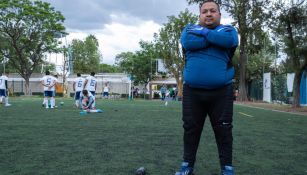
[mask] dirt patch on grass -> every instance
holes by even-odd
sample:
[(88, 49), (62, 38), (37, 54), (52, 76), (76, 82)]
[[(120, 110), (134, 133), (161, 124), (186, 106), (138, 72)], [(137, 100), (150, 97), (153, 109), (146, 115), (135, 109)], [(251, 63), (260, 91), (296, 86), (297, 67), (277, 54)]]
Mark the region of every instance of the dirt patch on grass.
[(307, 116), (307, 107), (305, 106), (298, 108), (292, 108), (292, 106), (291, 105), (277, 104), (268, 103), (260, 102), (243, 102), (235, 101), (235, 104), (239, 104), (248, 106), (257, 107), (268, 109), (281, 111), (295, 113)]

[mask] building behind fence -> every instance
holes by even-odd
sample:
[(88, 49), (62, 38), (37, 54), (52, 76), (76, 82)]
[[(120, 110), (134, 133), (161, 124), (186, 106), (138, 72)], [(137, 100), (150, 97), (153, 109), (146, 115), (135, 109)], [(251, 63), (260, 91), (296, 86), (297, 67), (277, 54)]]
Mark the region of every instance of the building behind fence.
[[(127, 95), (129, 92), (129, 79), (127, 75), (128, 74), (118, 73), (114, 73), (110, 74), (98, 74), (94, 76), (97, 78), (97, 88), (96, 93), (98, 94), (102, 94), (105, 84), (107, 83), (110, 89), (110, 94)], [(25, 81), (20, 75), (16, 73), (13, 73), (8, 75), (9, 79), (8, 84), (10, 93), (16, 95), (21, 95), (25, 94)], [(41, 84), (41, 78), (45, 75), (43, 74), (37, 73), (33, 73), (29, 81), (29, 89), (30, 95), (42, 95), (43, 93), (43, 87)], [(61, 76), (58, 77), (58, 82), (57, 93), (59, 94), (63, 94), (63, 91), (67, 90), (67, 92), (70, 96), (74, 93), (73, 90), (73, 82), (76, 77), (78, 77), (74, 74), (67, 77), (65, 86), (63, 86), (63, 77)], [(81, 76), (83, 77), (87, 77), (89, 75), (85, 74)], [(66, 87), (66, 89), (63, 89), (63, 87)]]
[[(107, 73), (103, 74), (98, 74), (94, 76), (97, 78), (97, 88), (96, 92), (98, 96), (103, 93), (103, 89), (106, 83), (108, 83), (111, 95), (119, 95), (122, 97), (127, 97), (129, 92), (129, 85), (130, 81), (128, 75), (123, 73)], [(287, 74), (275, 75), (271, 75), (270, 89), (271, 98), (270, 102), (285, 103), (292, 103), (293, 99), (293, 95), (292, 91), (288, 93), (287, 80)], [(19, 95), (23, 95), (25, 92), (25, 81), (18, 73), (13, 73), (8, 75), (9, 80), (8, 83), (10, 94)], [(249, 100), (254, 101), (262, 101), (263, 97), (264, 87), (262, 79), (254, 79), (248, 83), (248, 94)], [(32, 73), (29, 83), (29, 89), (30, 95), (43, 95), (43, 87), (41, 84), (41, 78), (45, 75), (38, 73)], [(58, 95), (63, 95), (63, 91), (67, 92), (68, 96), (73, 96), (73, 80), (77, 77), (75, 73), (66, 78), (66, 83), (63, 87), (63, 77), (59, 75), (58, 80), (59, 84), (57, 88)], [(307, 74), (305, 71), (302, 76), (301, 85), (301, 89), (300, 100), (301, 104), (307, 104)], [(81, 76), (84, 77), (88, 77), (88, 73)], [(149, 84), (155, 84), (155, 80)], [(168, 81), (160, 81), (164, 84)], [(67, 89), (63, 89), (64, 86)], [(152, 90), (150, 87), (150, 92)]]

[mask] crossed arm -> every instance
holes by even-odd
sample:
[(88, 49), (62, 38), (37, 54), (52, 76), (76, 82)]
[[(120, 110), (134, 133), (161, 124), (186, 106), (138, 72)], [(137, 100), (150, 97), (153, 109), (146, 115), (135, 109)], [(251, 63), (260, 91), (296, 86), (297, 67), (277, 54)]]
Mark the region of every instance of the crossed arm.
[(181, 41), (182, 45), (186, 50), (190, 50), (191, 51), (196, 50), (203, 49), (211, 45), (213, 45), (224, 48), (232, 48), (237, 46), (238, 44), (238, 40), (237, 31), (231, 26), (225, 25), (227, 26), (220, 26), (216, 29), (215, 30), (211, 30), (201, 26), (197, 25), (188, 25), (183, 31), (181, 37)]

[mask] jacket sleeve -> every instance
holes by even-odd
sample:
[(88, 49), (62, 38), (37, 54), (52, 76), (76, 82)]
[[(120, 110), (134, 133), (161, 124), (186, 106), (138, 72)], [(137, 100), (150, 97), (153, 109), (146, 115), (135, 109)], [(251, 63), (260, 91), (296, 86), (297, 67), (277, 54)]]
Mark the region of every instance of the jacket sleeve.
[(238, 34), (235, 28), (229, 25), (224, 25), (226, 26), (222, 26), (222, 27), (215, 30), (210, 30), (206, 37), (207, 38), (207, 42), (211, 43), (210, 44), (225, 48), (233, 48), (237, 46), (238, 46)]
[(181, 38), (181, 44), (186, 51), (190, 51), (202, 49), (206, 48), (208, 46), (208, 42), (207, 42), (205, 37), (196, 35), (195, 34), (191, 34), (187, 32), (187, 27), (188, 29), (189, 25), (182, 31)]

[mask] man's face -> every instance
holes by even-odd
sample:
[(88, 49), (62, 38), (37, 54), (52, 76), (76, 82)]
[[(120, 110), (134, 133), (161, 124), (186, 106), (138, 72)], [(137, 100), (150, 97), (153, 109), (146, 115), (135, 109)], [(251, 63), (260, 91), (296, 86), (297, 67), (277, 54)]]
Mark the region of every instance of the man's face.
[(202, 5), (200, 9), (200, 15), (199, 17), (200, 25), (204, 26), (208, 28), (214, 28), (220, 24), (221, 13), (219, 11), (217, 4), (216, 4), (213, 2), (207, 2)]

